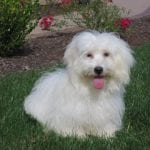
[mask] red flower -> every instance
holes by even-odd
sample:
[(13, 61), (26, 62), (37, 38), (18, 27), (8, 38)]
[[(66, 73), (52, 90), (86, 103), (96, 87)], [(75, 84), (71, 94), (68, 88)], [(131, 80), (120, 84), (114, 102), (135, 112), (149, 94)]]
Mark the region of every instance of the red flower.
[(119, 27), (120, 27), (120, 20), (118, 20), (114, 22), (114, 26)]
[(127, 29), (130, 25), (131, 24), (131, 20), (127, 18), (123, 18), (122, 20), (121, 18), (121, 26), (123, 29)]
[(123, 18), (119, 20), (118, 20), (115, 22), (114, 23), (115, 26), (118, 27), (119, 27), (125, 30), (130, 26), (131, 22), (132, 21), (128, 18)]
[(43, 17), (41, 20), (40, 18), (39, 25), (42, 30), (44, 30), (48, 29), (54, 20), (54, 17), (52, 16), (47, 16)]
[(72, 0), (60, 0), (59, 4), (60, 3), (62, 5), (70, 5), (72, 2)]

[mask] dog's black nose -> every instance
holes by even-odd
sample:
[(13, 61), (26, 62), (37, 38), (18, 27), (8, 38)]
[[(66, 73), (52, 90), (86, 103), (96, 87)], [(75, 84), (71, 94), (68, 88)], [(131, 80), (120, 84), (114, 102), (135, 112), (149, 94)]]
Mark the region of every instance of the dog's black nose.
[(103, 72), (103, 68), (100, 66), (98, 66), (94, 68), (94, 72), (99, 75)]

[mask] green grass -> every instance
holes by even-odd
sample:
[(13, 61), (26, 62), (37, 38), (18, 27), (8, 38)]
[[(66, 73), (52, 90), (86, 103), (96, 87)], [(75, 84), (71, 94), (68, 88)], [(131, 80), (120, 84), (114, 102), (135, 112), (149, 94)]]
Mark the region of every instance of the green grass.
[(34, 71), (12, 74), (0, 77), (0, 150), (33, 150), (31, 149), (40, 150), (125, 150), (150, 150), (150, 43), (141, 47), (135, 49), (135, 57), (137, 62), (136, 65), (132, 71), (131, 82), (127, 88), (126, 97), (125, 95), (126, 112), (124, 118), (124, 129), (117, 133), (115, 138), (108, 139), (104, 139), (95, 137), (89, 137), (84, 140), (80, 140), (73, 137), (71, 138), (68, 137), (64, 138), (54, 133), (50, 133), (48, 134), (44, 133), (40, 124), (26, 115), (23, 110), (23, 103), (24, 99), (29, 93), (34, 83), (43, 71)]

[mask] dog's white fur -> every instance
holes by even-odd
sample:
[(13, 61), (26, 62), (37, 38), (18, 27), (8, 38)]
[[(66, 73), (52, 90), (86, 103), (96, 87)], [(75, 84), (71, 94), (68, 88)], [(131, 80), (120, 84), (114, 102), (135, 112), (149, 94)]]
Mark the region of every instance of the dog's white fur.
[[(49, 130), (53, 130), (58, 133), (64, 135), (74, 135), (82, 137), (89, 134), (99, 136), (113, 136), (116, 130), (121, 129), (122, 125), (122, 121), (124, 110), (123, 94), (125, 90), (124, 86), (129, 83), (129, 79), (130, 69), (134, 63), (134, 59), (132, 55), (132, 51), (129, 47), (127, 43), (122, 40), (112, 33), (100, 33), (96, 31), (86, 31), (80, 33), (76, 35), (68, 46), (65, 52), (64, 56), (64, 60), (67, 65), (66, 69), (59, 70), (55, 72), (44, 75), (36, 84), (30, 95), (25, 99), (24, 107), (27, 114), (29, 114), (36, 119)], [(105, 78), (105, 85), (103, 89), (97, 89), (92, 85), (92, 81), (95, 75), (94, 70), (95, 66), (100, 66), (104, 68), (103, 74)], [(94, 57), (88, 57), (87, 55), (89, 52)], [(109, 56), (104, 56), (105, 52), (109, 53)]]

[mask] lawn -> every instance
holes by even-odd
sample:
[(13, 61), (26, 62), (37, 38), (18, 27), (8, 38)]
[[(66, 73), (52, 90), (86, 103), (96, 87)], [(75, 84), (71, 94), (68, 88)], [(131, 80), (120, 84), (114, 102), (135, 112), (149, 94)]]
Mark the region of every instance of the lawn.
[[(132, 71), (131, 80), (130, 84), (127, 88), (125, 99), (126, 110), (124, 118), (124, 128), (119, 132), (117, 134), (115, 138), (108, 139), (104, 139), (95, 137), (89, 137), (83, 140), (72, 137), (73, 138), (68, 137), (64, 138), (54, 133), (44, 133), (40, 124), (26, 115), (23, 110), (23, 103), (24, 99), (29, 93), (34, 83), (37, 79), (43, 72), (43, 70), (35, 70), (27, 72), (19, 73), (14, 73), (0, 77), (0, 150), (33, 150), (31, 149), (40, 150), (150, 150), (150, 43), (145, 45), (134, 49), (135, 51), (135, 57), (137, 62), (135, 66)], [(55, 67), (51, 67), (50, 71), (54, 70)]]

